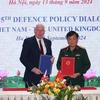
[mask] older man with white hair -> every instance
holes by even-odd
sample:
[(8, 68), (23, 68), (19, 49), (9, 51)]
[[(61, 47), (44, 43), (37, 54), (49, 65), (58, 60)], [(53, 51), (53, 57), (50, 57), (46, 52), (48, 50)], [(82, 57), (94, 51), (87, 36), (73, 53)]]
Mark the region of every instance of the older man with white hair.
[[(43, 74), (39, 69), (39, 63), (40, 55), (42, 54), (47, 55), (51, 55), (52, 57), (52, 52), (51, 45), (52, 45), (51, 41), (45, 38), (44, 37), (45, 32), (45, 28), (43, 24), (37, 24), (35, 28), (34, 29), (34, 33), (35, 35), (31, 37), (25, 39), (23, 45), (22, 51), (21, 53), (20, 60), (25, 67), (24, 79), (25, 83), (25, 87), (32, 86), (32, 84), (33, 84), (37, 85), (40, 81), (42, 76), (43, 76)], [(52, 64), (54, 62), (54, 58), (52, 58), (51, 60)], [(40, 42), (41, 40), (41, 44)]]

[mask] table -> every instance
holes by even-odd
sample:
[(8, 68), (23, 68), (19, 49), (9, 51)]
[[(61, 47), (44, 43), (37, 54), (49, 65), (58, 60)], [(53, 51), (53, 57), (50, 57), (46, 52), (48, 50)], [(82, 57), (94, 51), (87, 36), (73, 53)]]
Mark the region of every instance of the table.
[[(24, 91), (0, 91), (0, 100), (42, 100), (41, 96), (36, 94), (31, 94), (30, 92)], [(96, 89), (98, 90), (83, 90), (76, 92), (75, 93), (76, 96), (80, 94), (83, 94), (83, 96), (89, 98), (86, 100), (100, 100), (100, 89)], [(53, 100), (53, 98), (50, 99)]]
[(75, 93), (76, 95), (81, 94), (83, 94), (84, 97), (87, 97), (87, 100), (100, 100), (100, 89), (96, 89), (98, 90), (82, 90), (78, 92)]

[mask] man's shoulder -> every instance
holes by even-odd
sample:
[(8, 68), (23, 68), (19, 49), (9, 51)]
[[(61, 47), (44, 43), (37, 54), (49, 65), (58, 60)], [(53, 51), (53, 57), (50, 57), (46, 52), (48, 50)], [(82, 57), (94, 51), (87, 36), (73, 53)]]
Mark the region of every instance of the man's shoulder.
[(32, 37), (28, 37), (24, 39), (24, 44), (30, 44), (34, 43), (35, 39), (33, 35)]
[(62, 48), (60, 49), (62, 50), (68, 50), (69, 46), (67, 46)]
[(76, 49), (82, 53), (86, 52), (86, 51), (85, 47), (81, 46), (78, 46), (78, 49)]
[(43, 38), (44, 41), (48, 41), (50, 42), (52, 41), (46, 38)]
[(25, 38), (25, 41), (30, 41), (34, 39), (36, 37), (33, 36), (31, 37), (29, 37)]
[(85, 50), (85, 47), (81, 46), (78, 45), (77, 47), (82, 50)]

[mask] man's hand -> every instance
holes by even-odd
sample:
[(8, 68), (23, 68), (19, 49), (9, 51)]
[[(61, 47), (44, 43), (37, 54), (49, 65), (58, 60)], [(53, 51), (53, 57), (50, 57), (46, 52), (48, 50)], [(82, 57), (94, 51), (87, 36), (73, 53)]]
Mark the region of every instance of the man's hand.
[(35, 73), (36, 74), (42, 74), (42, 73), (38, 68), (34, 67), (31, 71)]
[(53, 57), (50, 59), (53, 65), (55, 58)]
[(77, 73), (73, 74), (72, 76), (69, 77), (74, 78), (75, 78), (81, 75), (79, 74), (81, 73)]

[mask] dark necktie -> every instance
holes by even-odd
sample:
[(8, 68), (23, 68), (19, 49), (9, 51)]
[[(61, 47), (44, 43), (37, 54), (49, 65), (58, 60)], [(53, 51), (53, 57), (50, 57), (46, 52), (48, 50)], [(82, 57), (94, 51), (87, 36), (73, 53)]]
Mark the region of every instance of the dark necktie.
[(39, 42), (41, 54), (44, 54), (43, 47), (40, 39)]

